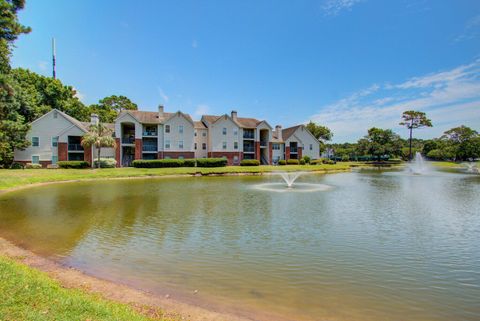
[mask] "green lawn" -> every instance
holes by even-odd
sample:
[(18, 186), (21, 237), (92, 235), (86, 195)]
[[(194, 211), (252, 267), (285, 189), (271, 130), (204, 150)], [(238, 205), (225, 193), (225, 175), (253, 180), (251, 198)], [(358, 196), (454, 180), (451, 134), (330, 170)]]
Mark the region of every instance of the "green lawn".
[[(452, 162), (444, 161), (434, 161), (430, 163), (437, 167), (446, 168), (459, 168), (466, 167), (461, 163)], [(480, 166), (480, 162), (476, 162), (478, 166), (479, 164)]]
[(343, 170), (347, 170), (354, 166), (363, 166), (363, 163), (345, 162), (340, 162), (333, 165), (297, 165), (275, 166), (233, 166), (214, 168), (195, 168), (191, 167), (173, 168), (154, 168), (150, 169), (142, 168), (123, 168), (101, 169), (24, 169), (14, 170), (0, 169), (0, 191), (30, 184), (72, 180), (80, 180), (102, 178), (117, 178), (158, 176), (173, 175), (185, 175), (199, 173), (204, 175), (209, 174), (238, 173), (257, 173), (277, 171), (316, 171), (325, 172)]
[(0, 256), (0, 320), (60, 320), (64, 321), (91, 320), (167, 320), (160, 316), (153, 319), (140, 314), (127, 305), (106, 300), (97, 295), (89, 294), (81, 290), (64, 288), (57, 282), (44, 273), (38, 271), (4, 256)]

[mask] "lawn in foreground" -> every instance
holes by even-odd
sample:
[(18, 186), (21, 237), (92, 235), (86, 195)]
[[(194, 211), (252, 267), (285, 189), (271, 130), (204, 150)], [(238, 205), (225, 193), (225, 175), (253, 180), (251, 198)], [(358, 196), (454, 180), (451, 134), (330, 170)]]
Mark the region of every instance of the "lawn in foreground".
[(130, 320), (134, 321), (159, 320), (167, 320), (160, 316), (154, 319), (141, 315), (128, 306), (103, 299), (100, 296), (86, 293), (78, 289), (65, 289), (57, 282), (44, 273), (26, 266), (4, 256), (0, 256), (0, 320), (98, 320)]
[(212, 174), (255, 173), (271, 172), (276, 171), (318, 171), (323, 172), (342, 170), (347, 170), (354, 166), (361, 166), (363, 163), (344, 162), (331, 165), (322, 164), (318, 165), (297, 165), (275, 166), (232, 166), (212, 168), (185, 167), (177, 168), (121, 168), (99, 169), (22, 169), (14, 170), (0, 169), (0, 191), (31, 184), (40, 183), (74, 180), (116, 178), (141, 177), (175, 175), (190, 175), (198, 173), (203, 175)]

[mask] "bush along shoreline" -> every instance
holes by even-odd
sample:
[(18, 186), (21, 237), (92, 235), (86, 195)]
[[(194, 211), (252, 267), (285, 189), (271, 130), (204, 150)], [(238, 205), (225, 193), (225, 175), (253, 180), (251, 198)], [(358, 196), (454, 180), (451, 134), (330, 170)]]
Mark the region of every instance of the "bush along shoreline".
[(180, 167), (223, 167), (227, 166), (227, 158), (199, 158), (197, 159), (167, 159), (145, 160), (134, 160), (131, 165), (136, 168), (157, 168)]

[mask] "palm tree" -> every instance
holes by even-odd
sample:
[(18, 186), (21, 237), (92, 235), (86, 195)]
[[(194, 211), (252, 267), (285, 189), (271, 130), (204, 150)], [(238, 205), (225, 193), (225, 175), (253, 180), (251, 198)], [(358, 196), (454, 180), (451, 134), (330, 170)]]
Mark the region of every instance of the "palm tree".
[(100, 124), (94, 124), (90, 125), (89, 130), (82, 138), (81, 142), (81, 146), (89, 148), (93, 146), (98, 149), (98, 156), (97, 167), (100, 168), (100, 156), (102, 147), (110, 147), (115, 148), (116, 146), (115, 140), (112, 136), (112, 130), (108, 128), (103, 124), (99, 123)]

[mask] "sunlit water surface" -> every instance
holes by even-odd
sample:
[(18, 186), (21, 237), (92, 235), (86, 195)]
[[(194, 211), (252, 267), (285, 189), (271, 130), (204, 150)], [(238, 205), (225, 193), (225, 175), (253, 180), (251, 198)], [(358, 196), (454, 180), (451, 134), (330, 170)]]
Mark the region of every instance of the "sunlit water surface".
[[(0, 197), (0, 235), (35, 252), (99, 277), (123, 283), (218, 310), (226, 310), (259, 319), (328, 320), (480, 320), (480, 176), (456, 173), (436, 172), (421, 176), (389, 171), (359, 171), (361, 172), (329, 175), (303, 175), (298, 179), (299, 189), (280, 193), (261, 187), (272, 183), (277, 190), (280, 177), (237, 177), (122, 180), (59, 184), (9, 193)], [(322, 184), (320, 188), (309, 191), (311, 184)]]

